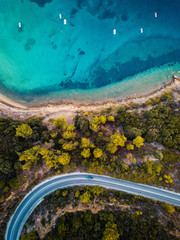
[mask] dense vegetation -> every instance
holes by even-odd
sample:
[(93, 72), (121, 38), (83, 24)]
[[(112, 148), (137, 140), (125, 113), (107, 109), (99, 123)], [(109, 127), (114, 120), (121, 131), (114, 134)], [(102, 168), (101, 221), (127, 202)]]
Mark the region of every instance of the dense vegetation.
[[(52, 217), (60, 210), (64, 211), (67, 207), (73, 205), (69, 209), (75, 211), (75, 209), (80, 204), (87, 207), (95, 204), (98, 206), (104, 206), (105, 210), (97, 212), (99, 214), (92, 214), (91, 211), (71, 213), (67, 213), (59, 218), (56, 222), (56, 227), (51, 230), (43, 239), (48, 240), (53, 239), (57, 240), (64, 239), (113, 239), (111, 240), (120, 239), (177, 239), (168, 233), (176, 232), (176, 228), (172, 220), (176, 219), (178, 217), (175, 213), (175, 207), (167, 204), (155, 202), (152, 200), (141, 197), (128, 194), (121, 192), (104, 189), (98, 186), (93, 187), (75, 187), (58, 190), (48, 196), (46, 196), (43, 202), (36, 208), (26, 224), (26, 227), (32, 227), (37, 219), (37, 216), (42, 215), (41, 223), (44, 228), (50, 224)], [(39, 239), (36, 231), (32, 231), (21, 239), (26, 240), (30, 239), (29, 235), (36, 234), (36, 239)], [(125, 207), (122, 212), (121, 206)]]
[[(152, 103), (152, 108), (149, 110), (144, 110), (140, 114), (135, 110), (136, 104), (129, 107), (120, 107), (116, 110), (108, 109), (99, 113), (80, 113), (74, 118), (75, 125), (68, 125), (65, 118), (60, 118), (50, 121), (49, 125), (54, 125), (49, 131), (43, 123), (41, 118), (33, 118), (23, 121), (13, 120), (9, 118), (5, 119), (0, 118), (0, 171), (1, 173), (0, 186), (4, 193), (0, 198), (0, 202), (3, 202), (11, 188), (16, 189), (24, 182), (20, 173), (24, 170), (31, 170), (36, 166), (40, 166), (46, 164), (49, 169), (54, 169), (56, 173), (60, 173), (83, 168), (85, 171), (109, 175), (134, 181), (168, 186), (173, 183), (173, 179), (169, 174), (173, 167), (175, 168), (180, 158), (179, 154), (180, 134), (180, 123), (179, 118), (178, 103), (172, 99), (171, 93), (166, 93), (161, 97), (147, 102), (144, 107)], [(158, 142), (166, 147), (160, 149), (150, 144), (152, 142)], [(152, 157), (158, 161), (151, 161)]]
[[(34, 174), (35, 170), (43, 166), (47, 166), (51, 175), (69, 172), (76, 170), (81, 170), (101, 174), (105, 174), (120, 178), (138, 182), (160, 185), (171, 187), (175, 180), (172, 171), (178, 167), (178, 163), (180, 159), (179, 151), (180, 137), (180, 124), (179, 103), (173, 99), (171, 92), (167, 92), (159, 98), (149, 100), (141, 106), (141, 111), (138, 111), (140, 107), (133, 103), (128, 107), (120, 107), (112, 109), (107, 109), (100, 112), (79, 112), (74, 119), (74, 125), (68, 125), (65, 119), (61, 117), (55, 120), (50, 120), (48, 126), (43, 124), (43, 119), (34, 117), (23, 121), (15, 120), (8, 118), (6, 119), (0, 118), (0, 188), (1, 194), (0, 199), (0, 203), (4, 203), (7, 198), (10, 194), (12, 189), (16, 191), (23, 183), (28, 182), (26, 175), (27, 171)], [(157, 143), (161, 144), (160, 146), (152, 143)]]
[[(41, 141), (42, 144), (49, 139), (49, 132), (47, 131), (47, 127), (42, 124), (42, 119), (35, 118), (27, 119), (25, 124), (20, 121), (13, 120), (10, 118), (4, 119), (0, 117), (0, 172), (1, 174), (0, 189), (4, 189), (3, 192), (8, 192), (8, 188), (18, 188), (22, 183), (20, 176), (20, 174), (22, 171), (22, 165), (19, 159), (19, 153), (26, 151), (26, 149), (30, 149), (36, 142)], [(2, 202), (1, 198), (0, 202)]]
[(58, 220), (56, 224), (56, 228), (51, 231), (44, 239), (47, 240), (53, 240), (78, 239), (95, 240), (99, 239), (106, 240), (131, 239), (139, 239), (137, 240), (146, 239), (167, 239), (176, 239), (169, 235), (162, 226), (158, 223), (157, 218), (152, 218), (150, 222), (148, 217), (141, 217), (141, 215), (124, 212), (118, 211), (108, 212), (102, 211), (97, 214), (93, 214), (89, 211), (84, 212), (67, 213)]

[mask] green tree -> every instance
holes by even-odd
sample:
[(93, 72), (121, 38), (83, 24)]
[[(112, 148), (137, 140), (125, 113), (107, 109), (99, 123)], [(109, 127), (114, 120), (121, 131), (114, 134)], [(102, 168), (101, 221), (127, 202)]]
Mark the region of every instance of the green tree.
[(0, 171), (5, 174), (8, 174), (13, 172), (13, 167), (12, 162), (11, 162), (7, 160), (2, 159), (0, 155)]
[(124, 128), (125, 132), (125, 136), (129, 139), (132, 140), (138, 136), (141, 136), (142, 134), (142, 130), (135, 127), (128, 126)]
[(146, 141), (149, 142), (154, 142), (158, 140), (159, 136), (159, 130), (156, 128), (150, 128), (147, 132), (145, 138)]
[(36, 231), (34, 230), (31, 231), (27, 234), (20, 239), (22, 240), (39, 240), (39, 237)]
[(164, 150), (163, 153), (163, 157), (162, 161), (165, 163), (171, 163), (180, 162), (180, 155), (177, 153), (171, 150), (167, 149), (168, 150)]
[(91, 134), (89, 120), (85, 117), (80, 115), (76, 115), (75, 120), (75, 125), (76, 129), (80, 131), (80, 133), (86, 137), (90, 137)]
[(26, 139), (31, 135), (32, 135), (33, 132), (31, 128), (28, 124), (23, 124), (19, 125), (16, 129), (16, 136), (18, 136), (22, 137)]
[(163, 158), (163, 153), (161, 151), (157, 150), (154, 152), (154, 156), (160, 160), (160, 162)]

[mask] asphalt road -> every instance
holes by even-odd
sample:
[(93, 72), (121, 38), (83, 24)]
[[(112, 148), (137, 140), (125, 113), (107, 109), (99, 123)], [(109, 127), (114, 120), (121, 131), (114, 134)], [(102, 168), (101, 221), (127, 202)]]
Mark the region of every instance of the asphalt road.
[[(20, 236), (23, 227), (28, 217), (34, 209), (43, 199), (47, 195), (53, 192), (58, 189), (63, 188), (75, 186), (93, 186), (98, 185), (105, 188), (121, 191), (132, 194), (137, 195), (143, 196), (152, 199), (157, 200), (168, 203), (173, 205), (180, 206), (180, 194), (170, 191), (145, 185), (122, 180), (102, 175), (98, 175), (85, 173), (71, 173), (73, 174), (68, 174), (56, 176), (46, 180), (35, 187), (32, 191), (28, 193), (16, 209), (9, 222), (7, 228), (5, 238), (7, 240), (18, 240)], [(91, 179), (85, 178), (89, 175), (94, 177)]]

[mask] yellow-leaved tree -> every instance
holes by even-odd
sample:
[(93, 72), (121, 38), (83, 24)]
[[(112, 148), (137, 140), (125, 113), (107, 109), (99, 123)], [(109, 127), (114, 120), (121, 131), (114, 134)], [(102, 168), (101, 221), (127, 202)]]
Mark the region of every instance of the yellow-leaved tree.
[(144, 140), (141, 136), (137, 136), (133, 141), (133, 144), (138, 148), (139, 148), (144, 145)]
[(114, 154), (117, 150), (117, 146), (116, 145), (112, 143), (108, 143), (106, 149), (108, 151), (112, 154)]
[(99, 120), (98, 116), (95, 116), (95, 118), (94, 116), (90, 122), (90, 128), (95, 132), (99, 131), (98, 130)]
[(66, 125), (65, 130), (68, 131), (74, 131), (75, 130), (75, 126), (73, 125)]
[(110, 222), (107, 222), (105, 226), (105, 231), (104, 229), (102, 240), (116, 240), (119, 238), (119, 234), (118, 231), (117, 226), (116, 224), (109, 221)]
[(81, 152), (81, 156), (85, 158), (89, 158), (91, 154), (90, 152), (90, 148), (86, 148), (82, 150), (84, 151)]
[(105, 124), (106, 122), (106, 116), (105, 115), (101, 115), (100, 117), (99, 115), (99, 123), (101, 124)]
[(62, 155), (60, 156), (58, 156), (58, 160), (60, 164), (65, 165), (66, 165), (70, 162), (71, 156), (67, 153), (62, 153)]
[(106, 122), (106, 116), (104, 115), (100, 115), (102, 116), (97, 117), (99, 116), (95, 116), (91, 119), (90, 124), (90, 128), (95, 132), (97, 132), (100, 124), (105, 124)]
[(88, 139), (86, 138), (82, 138), (81, 141), (81, 147), (84, 148), (90, 147), (90, 143)]
[(81, 195), (80, 198), (81, 203), (90, 203), (90, 201), (91, 195), (89, 191), (87, 191)]
[(124, 147), (125, 143), (127, 139), (125, 136), (120, 134), (121, 133), (116, 132), (115, 134), (111, 136), (111, 141), (115, 146), (119, 146)]
[(34, 146), (34, 147), (27, 150), (20, 154), (19, 155), (19, 161), (24, 161), (25, 163), (22, 167), (23, 170), (30, 170), (30, 168), (36, 165), (40, 159), (40, 155), (39, 152), (41, 148), (40, 145), (36, 145), (38, 146)]
[(101, 149), (97, 148), (95, 148), (93, 152), (95, 158), (100, 158), (101, 157), (103, 153)]
[(67, 120), (65, 118), (61, 117), (60, 117), (56, 119), (55, 119), (53, 123), (56, 128), (65, 129), (67, 125)]
[(76, 133), (72, 131), (65, 131), (63, 134), (63, 138), (66, 139), (74, 139), (76, 137)]
[(134, 145), (132, 144), (127, 144), (126, 146), (127, 150), (134, 150)]
[(112, 116), (108, 116), (107, 118), (108, 122), (114, 122), (115, 120), (114, 116), (110, 115)]
[(23, 124), (19, 125), (16, 129), (16, 136), (18, 136), (22, 137), (26, 139), (31, 135), (32, 135), (33, 132), (31, 128), (28, 124)]
[(117, 151), (118, 147), (119, 146), (124, 147), (125, 143), (127, 139), (124, 135), (122, 135), (118, 132), (115, 133), (115, 134), (111, 136), (111, 140), (110, 143), (107, 144), (106, 150), (110, 152), (112, 154), (113, 154)]
[(67, 151), (71, 151), (75, 149), (76, 149), (77, 145), (78, 147), (78, 142), (71, 142), (73, 141), (65, 143), (62, 145), (62, 148)]

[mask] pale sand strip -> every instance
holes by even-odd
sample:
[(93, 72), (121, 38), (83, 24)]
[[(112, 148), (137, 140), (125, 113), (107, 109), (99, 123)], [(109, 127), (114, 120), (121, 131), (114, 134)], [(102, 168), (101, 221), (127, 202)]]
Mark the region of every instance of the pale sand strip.
[(78, 111), (97, 111), (114, 106), (122, 105), (126, 105), (132, 102), (140, 104), (146, 102), (149, 98), (153, 98), (161, 95), (166, 89), (179, 90), (180, 88), (180, 79), (176, 76), (174, 76), (172, 81), (170, 83), (166, 84), (162, 87), (144, 96), (142, 96), (134, 98), (127, 98), (123, 100), (117, 101), (119, 100), (113, 101), (105, 102), (101, 104), (78, 104), (58, 104), (49, 104), (46, 106), (27, 107), (13, 101), (6, 97), (1, 94), (0, 95), (0, 116), (5, 117), (9, 116), (13, 118), (14, 119), (23, 119), (34, 116), (40, 117), (44, 117), (46, 121), (51, 118), (53, 119), (62, 116), (68, 119), (68, 122), (71, 122)]

